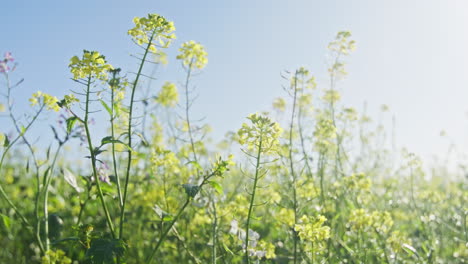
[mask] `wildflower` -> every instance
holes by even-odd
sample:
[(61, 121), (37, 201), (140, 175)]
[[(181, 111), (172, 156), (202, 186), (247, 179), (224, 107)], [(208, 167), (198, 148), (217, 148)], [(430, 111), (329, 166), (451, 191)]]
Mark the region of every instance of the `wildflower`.
[(286, 101), (282, 98), (276, 98), (273, 103), (273, 108), (281, 112), (284, 112), (286, 107)]
[(48, 110), (52, 110), (56, 112), (60, 111), (60, 107), (58, 103), (59, 101), (57, 97), (49, 95), (50, 94), (43, 93), (40, 91), (36, 92), (36, 94), (35, 92), (29, 100), (31, 104), (31, 106), (34, 106), (38, 104), (44, 105)]
[(268, 117), (256, 114), (252, 114), (247, 118), (251, 121), (252, 125), (250, 126), (244, 123), (237, 133), (239, 143), (246, 146), (249, 151), (257, 147), (261, 147), (261, 151), (267, 154), (272, 153), (277, 151), (279, 147), (279, 143), (278, 139), (282, 133), (282, 129), (278, 123), (273, 121)]
[(74, 56), (70, 59), (70, 62), (69, 66), (70, 70), (73, 75), (73, 79), (77, 80), (78, 79), (90, 77), (96, 78), (102, 80), (107, 80), (107, 72), (113, 69), (113, 66), (107, 63), (103, 55), (96, 51), (90, 51), (84, 50), (82, 57)]
[(102, 182), (107, 183), (108, 185), (112, 185), (111, 184), (110, 178), (108, 172), (109, 168), (106, 163), (101, 163), (100, 167), (98, 169), (99, 180)]
[(10, 69), (8, 65), (7, 65), (5, 61), (0, 61), (0, 73), (7, 73)]
[(11, 52), (6, 52), (4, 56), (4, 61), (7, 62), (9, 61), (12, 62), (14, 61), (14, 56), (13, 58)]
[(188, 66), (190, 69), (194, 66), (199, 69), (203, 69), (206, 65), (208, 62), (207, 55), (208, 55), (203, 46), (200, 44), (194, 41), (189, 41), (184, 43), (183, 43), (180, 49), (179, 48), (180, 54), (175, 58), (182, 60), (183, 64), (183, 65)]
[(173, 32), (175, 30), (174, 23), (170, 21), (167, 21), (164, 17), (157, 14), (148, 14), (148, 17), (136, 17), (132, 20), (135, 24), (134, 28), (128, 30), (128, 33), (138, 45), (147, 44), (150, 51), (157, 54), (156, 42), (161, 46), (158, 47), (167, 48), (172, 40), (176, 38)]
[(176, 105), (179, 99), (179, 97), (176, 85), (170, 82), (165, 82), (163, 86), (156, 99), (156, 103), (157, 102), (166, 107), (172, 107)]

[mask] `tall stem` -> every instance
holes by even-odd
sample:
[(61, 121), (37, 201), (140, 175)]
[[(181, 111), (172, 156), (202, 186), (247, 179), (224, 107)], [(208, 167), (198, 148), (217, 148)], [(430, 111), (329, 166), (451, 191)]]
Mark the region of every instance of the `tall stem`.
[(96, 163), (96, 157), (94, 152), (94, 148), (92, 144), (90, 132), (88, 124), (89, 112), (89, 100), (91, 81), (91, 75), (88, 76), (87, 84), (85, 114), (85, 116), (83, 124), (85, 129), (90, 155), (92, 166), (93, 173), (96, 185), (98, 190), (98, 194), (105, 214), (108, 226), (111, 232), (112, 238), (116, 238), (113, 224), (106, 204), (104, 198), (102, 190), (100, 184), (99, 176), (97, 172)]
[(45, 250), (46, 252), (50, 249), (49, 230), (48, 224), (49, 224), (48, 204), (48, 200), (49, 188), (52, 177), (53, 171), (62, 145), (60, 142), (58, 146), (51, 165), (48, 170), (48, 172), (44, 175), (45, 179), (44, 179), (46, 183), (45, 184), (43, 188), (44, 201), (43, 201), (44, 225), (45, 246)]
[[(294, 223), (297, 224), (298, 218), (298, 211), (297, 192), (296, 187), (297, 189), (297, 179), (294, 168), (293, 153), (293, 140), (294, 120), (296, 108), (297, 96), (297, 70), (294, 77), (293, 107), (291, 115), (290, 129), (289, 134), (289, 158), (290, 172), (292, 177), (293, 201), (294, 219)], [(297, 262), (297, 250), (298, 238), (297, 234), (293, 228), (293, 243), (294, 241), (293, 250), (294, 250), (293, 255), (293, 263), (296, 264)]]
[[(116, 158), (115, 151), (115, 144), (113, 140), (112, 145), (112, 158), (113, 164), (114, 174), (116, 181), (118, 193), (119, 203), (121, 209), (123, 206), (123, 202), (121, 189), (120, 180), (118, 173)], [(115, 137), (114, 123), (115, 115), (114, 110), (115, 92), (115, 87), (111, 87), (111, 114), (110, 118), (111, 128), (111, 135), (114, 140)]]
[(192, 66), (194, 61), (194, 58), (192, 58), (188, 66), (187, 75), (186, 77), (185, 88), (186, 103), (185, 110), (186, 120), (188, 128), (189, 137), (191, 145), (192, 152), (194, 157), (194, 161), (198, 163), (198, 159), (196, 154), (194, 142), (193, 135), (189, 113), (190, 106), (189, 89), (189, 83), (191, 75)]
[(35, 206), (34, 211), (36, 223), (35, 237), (40, 248), (41, 252), (44, 252), (44, 247), (42, 243), (40, 232), (41, 221), (39, 215), (39, 208), (40, 186), (40, 182), (39, 167), (37, 159), (33, 149), (31, 145), (27, 139), (24, 133), (21, 132), (21, 128), (13, 114), (13, 106), (11, 102), (11, 95), (12, 85), (11, 87), (9, 76), (5, 73), (7, 88), (7, 96), (6, 96), (8, 108), (9, 115), (17, 132), (21, 137), (28, 148), (30, 152), (33, 159), (36, 174), (35, 176), (37, 185), (36, 188)]
[(258, 150), (256, 158), (255, 174), (253, 188), (250, 201), (249, 208), (246, 225), (246, 231), (245, 229), (246, 234), (245, 243), (245, 262), (248, 264), (250, 263), (248, 247), (249, 247), (249, 234), (250, 220), (252, 216), (252, 214), (254, 203), (255, 195), (257, 187), (259, 175), (260, 168), (260, 164), (262, 148), (263, 139), (263, 135), (260, 135)]
[(155, 29), (152, 33), (147, 45), (136, 76), (132, 86), (129, 110), (129, 121), (127, 134), (128, 138), (128, 144), (129, 150), (127, 151), (128, 155), (127, 168), (126, 172), (124, 189), (123, 198), (120, 215), (119, 239), (123, 239), (123, 229), (125, 218), (125, 209), (127, 198), (128, 188), (132, 158), (132, 126), (133, 110), (134, 100), (136, 88), (138, 84), (139, 79), (142, 73), (143, 67), (145, 63), (148, 54), (156, 31)]

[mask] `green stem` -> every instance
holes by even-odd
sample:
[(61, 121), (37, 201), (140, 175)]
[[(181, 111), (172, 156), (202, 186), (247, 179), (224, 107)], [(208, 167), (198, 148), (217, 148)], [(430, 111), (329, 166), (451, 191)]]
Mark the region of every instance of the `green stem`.
[(194, 58), (192, 58), (188, 66), (187, 75), (186, 77), (185, 88), (186, 103), (185, 110), (186, 119), (188, 130), (189, 137), (194, 158), (194, 161), (198, 163), (198, 160), (195, 148), (194, 142), (189, 113), (190, 106), (189, 91), (189, 83), (191, 75), (192, 66), (194, 61)]
[(214, 199), (212, 199), (213, 210), (213, 214), (212, 233), (212, 238), (213, 242), (212, 249), (212, 264), (216, 264), (217, 254), (216, 248), (217, 244), (217, 230), (218, 220), (217, 215), (216, 204), (214, 201)]
[(31, 145), (25, 136), (21, 131), (21, 129), (16, 119), (13, 114), (13, 105), (9, 102), (11, 102), (11, 90), (12, 88), (10, 84), (10, 80), (8, 75), (5, 75), (6, 79), (7, 87), (7, 97), (6, 97), (8, 104), (8, 110), (10, 118), (12, 121), (17, 132), (22, 138), (29, 150), (33, 159), (34, 164), (36, 173), (35, 177), (36, 179), (37, 185), (35, 201), (35, 206), (34, 211), (36, 223), (36, 228), (35, 237), (40, 248), (41, 252), (44, 252), (44, 246), (43, 246), (40, 234), (40, 226), (41, 222), (39, 218), (39, 208), (40, 186), (40, 182), (39, 167), (36, 156), (33, 149)]
[[(297, 78), (298, 72), (296, 71), (294, 79), (293, 107), (291, 115), (290, 129), (289, 134), (289, 160), (290, 170), (292, 178), (293, 199), (294, 223), (297, 224), (298, 218), (298, 211), (297, 190), (297, 179), (296, 174), (294, 169), (293, 152), (293, 140), (294, 118), (296, 110), (297, 96)], [(296, 264), (298, 256), (297, 255), (298, 235), (293, 228), (293, 263)]]
[[(116, 180), (118, 195), (120, 208), (124, 207), (123, 206), (122, 192), (121, 191), (120, 178), (119, 180), (117, 165), (115, 151), (115, 144), (113, 140), (112, 145), (112, 159), (113, 163), (114, 175)], [(111, 114), (110, 118), (111, 128), (111, 133), (112, 139), (115, 139), (114, 121), (115, 115), (114, 110), (115, 112), (114, 106), (115, 94), (115, 90), (114, 92), (115, 87), (111, 87)]]
[[(195, 198), (202, 188), (215, 173), (213, 173), (206, 176), (198, 187), (196, 192), (192, 197), (188, 196), (187, 199), (176, 215), (173, 219), (169, 224), (167, 228), (162, 232), (157, 244), (156, 245), (149, 256), (146, 261), (147, 264), (150, 264), (154, 256), (157, 252), (162, 244), (162, 243), (166, 238), (169, 232), (180, 217), (193, 198)], [(159, 237), (155, 236), (154, 240), (155, 240)]]
[(132, 159), (132, 128), (133, 108), (135, 92), (139, 79), (142, 73), (142, 71), (154, 37), (156, 32), (155, 29), (152, 33), (147, 45), (142, 59), (134, 82), (133, 82), (130, 101), (129, 112), (129, 122), (127, 134), (128, 138), (128, 148), (129, 146), (127, 168), (126, 172), (124, 190), (122, 205), (120, 215), (119, 239), (123, 239), (123, 228), (125, 217), (125, 208), (127, 199), (128, 187), (130, 175), (130, 171)]
[(253, 188), (250, 201), (249, 208), (246, 225), (246, 231), (245, 229), (246, 234), (245, 243), (245, 262), (248, 264), (250, 263), (248, 247), (249, 245), (249, 234), (250, 220), (252, 216), (252, 214), (254, 203), (255, 195), (257, 187), (259, 175), (260, 167), (260, 163), (262, 148), (263, 139), (263, 135), (260, 135), (260, 137), (257, 155), (256, 159), (255, 174)]
[(56, 161), (62, 145), (60, 142), (58, 146), (52, 163), (48, 170), (44, 175), (45, 179), (44, 179), (46, 183), (45, 184), (43, 188), (43, 192), (44, 198), (43, 202), (44, 224), (45, 247), (45, 252), (49, 251), (50, 247), (49, 232), (48, 222), (49, 224), (48, 205), (48, 200), (49, 188), (52, 177), (53, 171), (55, 167)]
[[(26, 218), (18, 209), (6, 193), (2, 185), (0, 183), (0, 193), (3, 198), (13, 210), (20, 218), (23, 223), (24, 224), (28, 227), (32, 227), (32, 226)], [(20, 134), (13, 140), (10, 143), (4, 150), (0, 160), (0, 173), (3, 166), (3, 164), (5, 159), (8, 152), (17, 141), (21, 138), (21, 134)], [(25, 134), (29, 129), (38, 117), (39, 115), (42, 111), (44, 107), (44, 105), (42, 105), (25, 128), (23, 129), (22, 134)]]
[(83, 123), (85, 129), (90, 155), (92, 166), (94, 178), (98, 191), (98, 195), (101, 201), (102, 206), (105, 214), (108, 226), (111, 232), (112, 237), (115, 238), (115, 233), (112, 221), (106, 204), (104, 198), (102, 190), (100, 184), (99, 176), (97, 172), (96, 163), (96, 157), (94, 151), (93, 145), (92, 144), (90, 132), (88, 124), (89, 112), (89, 100), (91, 80), (91, 75), (89, 75), (87, 82), (86, 100), (85, 113), (85, 117)]

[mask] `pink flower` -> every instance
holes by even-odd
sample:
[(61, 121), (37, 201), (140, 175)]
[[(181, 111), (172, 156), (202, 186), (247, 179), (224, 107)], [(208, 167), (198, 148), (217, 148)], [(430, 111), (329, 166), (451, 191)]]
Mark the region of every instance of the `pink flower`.
[(7, 65), (5, 61), (0, 61), (0, 73), (5, 73), (9, 71), (10, 69), (8, 65)]
[(6, 52), (4, 56), (4, 57), (6, 61), (10, 61), (12, 62), (14, 61), (14, 57), (13, 59), (11, 52)]

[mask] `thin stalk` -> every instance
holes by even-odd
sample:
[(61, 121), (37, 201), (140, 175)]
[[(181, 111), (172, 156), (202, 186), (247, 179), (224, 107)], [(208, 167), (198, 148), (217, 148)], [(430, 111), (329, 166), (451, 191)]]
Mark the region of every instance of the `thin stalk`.
[[(118, 196), (120, 208), (124, 207), (123, 206), (123, 202), (121, 190), (120, 179), (118, 175), (118, 171), (117, 166), (115, 151), (115, 145), (114, 141), (112, 141), (112, 157), (114, 173), (115, 178), (118, 192)], [(111, 127), (111, 134), (113, 140), (115, 136), (114, 122), (115, 116), (114, 109), (115, 93), (114, 87), (111, 87), (111, 115), (110, 119)]]
[[(34, 228), (33, 227), (26, 218), (18, 209), (6, 193), (2, 185), (0, 183), (0, 193), (3, 198), (13, 210), (20, 218), (23, 223), (24, 224), (28, 227)], [(13, 140), (10, 143), (4, 150), (2, 155), (0, 159), (0, 173), (3, 166), (3, 164), (5, 159), (8, 152), (17, 141), (21, 138), (21, 134), (20, 134)], [(25, 128), (23, 130), (23, 134), (25, 134), (36, 120), (42, 111), (44, 107), (44, 105), (42, 105)]]
[[(294, 219), (294, 223), (297, 224), (298, 218), (298, 212), (297, 189), (297, 179), (296, 174), (294, 169), (293, 152), (293, 138), (294, 122), (294, 118), (296, 110), (297, 96), (297, 71), (296, 71), (294, 79), (293, 107), (291, 115), (290, 129), (289, 134), (289, 158), (290, 172), (292, 177), (293, 201)], [(297, 249), (298, 239), (297, 234), (295, 230), (293, 230), (293, 239), (294, 243), (293, 248), (294, 252), (293, 253), (293, 263), (296, 264), (297, 262)]]
[(25, 136), (21, 131), (20, 127), (16, 119), (13, 114), (13, 106), (11, 102), (11, 90), (12, 88), (10, 84), (10, 80), (8, 75), (5, 75), (6, 79), (7, 87), (7, 94), (8, 110), (10, 118), (12, 121), (17, 132), (22, 138), (29, 150), (33, 159), (36, 174), (35, 176), (37, 184), (34, 213), (36, 222), (36, 228), (35, 237), (40, 248), (41, 252), (44, 252), (44, 248), (40, 234), (40, 229), (39, 208), (40, 184), (39, 165), (35, 154), (33, 149), (31, 145)]
[(130, 175), (130, 171), (132, 159), (132, 128), (133, 108), (135, 93), (136, 88), (144, 66), (149, 50), (156, 32), (156, 29), (152, 33), (147, 45), (136, 76), (132, 86), (131, 96), (129, 110), (129, 122), (127, 134), (128, 136), (128, 144), (129, 150), (127, 151), (128, 155), (127, 169), (126, 172), (124, 189), (122, 205), (120, 215), (119, 239), (122, 239), (123, 235), (123, 228), (125, 217), (125, 208), (127, 199), (128, 187)]
[(93, 145), (92, 144), (90, 132), (88, 124), (89, 112), (89, 100), (91, 80), (91, 75), (89, 75), (87, 82), (86, 100), (85, 113), (85, 117), (83, 123), (85, 129), (90, 155), (95, 182), (98, 190), (98, 194), (105, 214), (108, 226), (111, 232), (112, 238), (116, 238), (113, 224), (106, 204), (104, 198), (102, 190), (100, 184), (100, 182), (96, 167), (96, 157), (94, 151)]
[(50, 247), (49, 232), (48, 222), (49, 224), (48, 204), (48, 200), (49, 188), (52, 177), (53, 171), (62, 145), (60, 142), (58, 146), (51, 165), (47, 171), (44, 176), (45, 184), (43, 188), (43, 193), (44, 197), (43, 204), (44, 222), (45, 222), (44, 226), (45, 246), (45, 252), (49, 251)]
[[(174, 218), (169, 224), (167, 228), (162, 232), (157, 244), (156, 245), (152, 250), (151, 254), (149, 256), (146, 261), (147, 264), (151, 263), (152, 260), (154, 256), (157, 252), (162, 244), (162, 243), (166, 238), (169, 232), (180, 217), (186, 208), (190, 203), (192, 199), (192, 197), (188, 196), (187, 199)], [(214, 174), (215, 173), (208, 175), (204, 178), (203, 182), (199, 185), (196, 192), (193, 196), (193, 198), (198, 194), (201, 189)], [(156, 236), (154, 240), (155, 240), (159, 237), (157, 236)]]
[(262, 148), (263, 139), (263, 135), (260, 135), (260, 139), (259, 144), (256, 160), (255, 172), (254, 183), (250, 201), (249, 208), (246, 225), (246, 229), (245, 250), (245, 262), (248, 264), (250, 263), (248, 247), (249, 245), (249, 233), (250, 221), (252, 214), (254, 203), (255, 195), (257, 187), (259, 175), (260, 167), (260, 163)]
[(217, 243), (217, 228), (218, 220), (217, 215), (216, 204), (213, 200), (212, 202), (213, 208), (213, 214), (212, 233), (212, 238), (213, 242), (212, 249), (212, 259), (211, 263), (214, 264), (216, 264), (217, 253), (216, 249)]
[(195, 148), (193, 136), (190, 119), (189, 112), (190, 107), (189, 92), (189, 83), (191, 75), (192, 66), (194, 61), (194, 58), (192, 58), (188, 66), (187, 74), (186, 78), (185, 87), (185, 91), (186, 101), (185, 110), (186, 120), (188, 128), (188, 132), (191, 145), (192, 152), (194, 157), (194, 161), (198, 163), (198, 160)]

